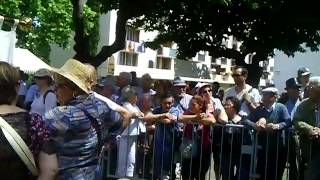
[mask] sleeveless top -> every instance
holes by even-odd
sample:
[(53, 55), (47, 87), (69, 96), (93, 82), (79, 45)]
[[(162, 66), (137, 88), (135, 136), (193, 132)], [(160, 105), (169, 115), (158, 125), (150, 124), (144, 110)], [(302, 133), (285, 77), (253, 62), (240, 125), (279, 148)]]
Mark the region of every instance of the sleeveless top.
[[(35, 160), (37, 160), (37, 156), (41, 148), (41, 146), (48, 138), (48, 133), (40, 116), (33, 114), (29, 114), (26, 112), (19, 112), (15, 113), (10, 113), (1, 115), (6, 122), (10, 124), (22, 138), (26, 143), (29, 147), (35, 156)], [(36, 179), (31, 174), (26, 166), (13, 149), (9, 143), (1, 130), (0, 131), (0, 175), (1, 179), (20, 180), (27, 180)]]

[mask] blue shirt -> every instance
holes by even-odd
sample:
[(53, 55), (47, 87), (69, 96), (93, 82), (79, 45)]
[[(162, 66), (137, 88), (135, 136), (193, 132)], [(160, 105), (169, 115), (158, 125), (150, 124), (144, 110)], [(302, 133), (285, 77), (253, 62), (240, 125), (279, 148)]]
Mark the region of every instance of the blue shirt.
[[(154, 161), (155, 165), (154, 170), (155, 168), (155, 176), (159, 178), (161, 171), (165, 173), (169, 173), (170, 171), (173, 158), (174, 136), (177, 129), (178, 129), (177, 124), (178, 123), (166, 124), (158, 122), (156, 123), (155, 138), (155, 148), (154, 146), (155, 152)], [(174, 115), (174, 116), (178, 117), (179, 113), (178, 109), (173, 107), (169, 110), (169, 113)], [(153, 114), (158, 114), (165, 113), (160, 106), (153, 111)]]
[(34, 99), (36, 95), (39, 90), (39, 87), (35, 84), (34, 84), (30, 86), (27, 92), (25, 99), (25, 103), (30, 102), (32, 102)]
[(285, 105), (287, 108), (289, 114), (292, 120), (294, 115), (297, 105), (298, 106), (300, 104), (300, 100), (298, 99), (295, 101), (294, 101), (290, 99), (285, 103)]

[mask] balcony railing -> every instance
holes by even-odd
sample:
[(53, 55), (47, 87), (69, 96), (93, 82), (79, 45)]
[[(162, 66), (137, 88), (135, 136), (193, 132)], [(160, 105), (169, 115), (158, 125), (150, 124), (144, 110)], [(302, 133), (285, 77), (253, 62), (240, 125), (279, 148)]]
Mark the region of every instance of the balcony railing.
[(140, 53), (144, 53), (145, 52), (145, 48), (143, 43), (136, 42), (127, 40), (126, 43), (125, 51), (130, 52)]
[(158, 56), (173, 58), (176, 58), (177, 54), (177, 50), (166, 47), (163, 47), (157, 50)]

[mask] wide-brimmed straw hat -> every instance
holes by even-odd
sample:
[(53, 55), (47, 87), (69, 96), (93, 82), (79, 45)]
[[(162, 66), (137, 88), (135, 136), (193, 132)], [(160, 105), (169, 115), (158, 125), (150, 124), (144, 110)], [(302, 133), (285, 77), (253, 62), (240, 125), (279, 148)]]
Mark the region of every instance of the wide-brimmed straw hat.
[(58, 74), (64, 77), (72, 82), (76, 85), (87, 94), (89, 93), (92, 85), (92, 80), (90, 75), (87, 69), (88, 69), (88, 65), (82, 63), (74, 59), (69, 59), (62, 67), (58, 69), (54, 68), (51, 69), (53, 72)]

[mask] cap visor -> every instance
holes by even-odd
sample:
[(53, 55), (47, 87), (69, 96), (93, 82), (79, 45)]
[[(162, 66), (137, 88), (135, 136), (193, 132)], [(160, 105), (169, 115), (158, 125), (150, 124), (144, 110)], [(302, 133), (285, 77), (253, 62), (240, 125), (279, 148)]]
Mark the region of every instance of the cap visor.
[(305, 72), (300, 74), (303, 76), (310, 75), (312, 73), (310, 72)]

